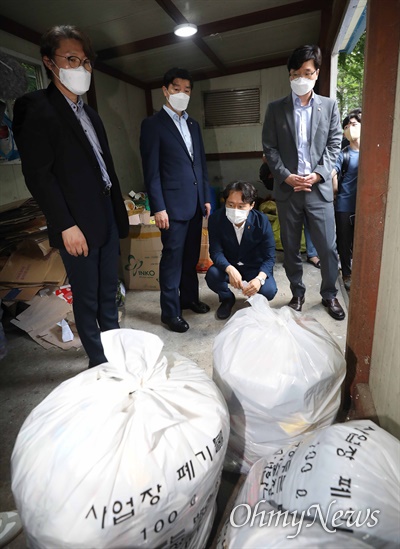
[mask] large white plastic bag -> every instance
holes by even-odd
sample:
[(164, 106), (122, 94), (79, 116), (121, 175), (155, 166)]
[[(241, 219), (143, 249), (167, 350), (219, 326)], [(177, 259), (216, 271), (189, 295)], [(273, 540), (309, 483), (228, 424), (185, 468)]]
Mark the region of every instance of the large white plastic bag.
[[(264, 460), (264, 465), (259, 484), (262, 490), (260, 495), (275, 506), (280, 506), (290, 511), (305, 511), (310, 509), (310, 516), (321, 517), (320, 513), (312, 506), (318, 503), (322, 514), (330, 528), (335, 513), (340, 511), (348, 515), (336, 516), (337, 524), (345, 530), (352, 529), (353, 535), (377, 548), (400, 548), (400, 441), (369, 420), (355, 420), (340, 424), (333, 425), (309, 435), (300, 442), (276, 453), (268, 460)], [(353, 513), (348, 524), (347, 519), (350, 515), (351, 509)]]
[(301, 438), (308, 431), (331, 424), (334, 420), (340, 404), (340, 387), (345, 375), (345, 360), (338, 345), (320, 323), (310, 316), (297, 314), (288, 306), (273, 310), (263, 296), (257, 295), (249, 299), (251, 307), (240, 310), (228, 321), (216, 338), (214, 344), (214, 379), (221, 390), (228, 404), (231, 421), (231, 432), (225, 467), (231, 470), (247, 473), (251, 465), (261, 457), (268, 455), (283, 446)]
[(102, 334), (102, 341), (109, 363), (88, 370), (63, 383), (32, 411), (20, 430), (12, 456), (12, 489), (30, 547), (53, 549), (69, 548), (84, 549), (151, 547), (172, 547), (179, 542), (193, 549), (203, 546), (210, 531), (216, 495), (229, 434), (228, 413), (224, 399), (212, 380), (191, 361), (176, 354), (160, 355), (164, 343), (156, 336), (145, 332), (129, 330), (114, 330)]
[(264, 469), (268, 462), (267, 458), (262, 458), (253, 465), (235, 501), (230, 514), (230, 518), (225, 523), (218, 540), (217, 549), (230, 549), (303, 548), (307, 549), (322, 548), (337, 549), (341, 547), (348, 549), (361, 549), (370, 548), (371, 546), (356, 538), (350, 533), (337, 531), (327, 528), (315, 521), (309, 521), (305, 515), (303, 520), (298, 516), (280, 511), (265, 500), (262, 486)]

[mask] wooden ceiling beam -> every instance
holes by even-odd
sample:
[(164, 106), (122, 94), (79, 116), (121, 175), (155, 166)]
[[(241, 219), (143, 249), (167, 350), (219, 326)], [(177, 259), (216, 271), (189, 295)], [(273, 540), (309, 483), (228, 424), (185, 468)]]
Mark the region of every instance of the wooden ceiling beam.
[(205, 36), (226, 32), (277, 20), (282, 19), (286, 19), (290, 17), (304, 14), (315, 11), (321, 11), (321, 0), (303, 0), (279, 6), (237, 16), (205, 24), (198, 27), (198, 35)]
[[(215, 78), (227, 75), (231, 75), (266, 69), (281, 66), (286, 66), (288, 56), (291, 55), (289, 51), (287, 56), (251, 63), (226, 68), (226, 73), (223, 75), (219, 70), (215, 70), (191, 72), (191, 75), (194, 81), (200, 81)], [(161, 88), (163, 84), (162, 80), (152, 81), (153, 82), (146, 83), (146, 87), (149, 89)]]
[[(201, 37), (196, 34), (192, 39), (192, 41), (204, 54), (222, 73), (226, 74), (226, 69), (223, 63), (207, 44), (203, 40)], [(189, 23), (183, 15), (176, 7), (172, 0), (155, 0), (162, 9), (178, 24)]]
[(227, 74), (227, 68), (218, 57), (206, 43), (199, 37), (194, 37), (193, 41), (196, 45), (212, 62), (222, 74)]
[(348, 0), (336, 0), (333, 2), (330, 1), (331, 5), (330, 7), (326, 6), (322, 12), (323, 16), (325, 12), (325, 17), (322, 17), (320, 33), (320, 40), (319, 44), (323, 53), (331, 53), (340, 30), (344, 15), (348, 5)]
[(8, 33), (38, 45), (40, 45), (41, 38), (41, 34), (2, 15), (0, 15), (0, 29)]
[(190, 23), (178, 9), (172, 1), (173, 0), (155, 0), (156, 2), (169, 17), (174, 20), (176, 24)]
[(102, 62), (120, 57), (163, 47), (175, 44), (188, 39), (180, 38), (171, 33), (148, 38), (112, 47), (97, 51), (97, 56)]
[(148, 88), (148, 85), (142, 81), (137, 79), (110, 66), (100, 61), (96, 61), (94, 67), (95, 69), (108, 75), (116, 78), (127, 83), (138, 87), (142, 89)]

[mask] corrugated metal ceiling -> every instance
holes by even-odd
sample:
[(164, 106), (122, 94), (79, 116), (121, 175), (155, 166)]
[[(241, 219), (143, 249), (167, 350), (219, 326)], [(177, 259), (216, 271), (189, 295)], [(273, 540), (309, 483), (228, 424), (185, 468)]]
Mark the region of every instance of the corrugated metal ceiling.
[[(59, 0), (0, 0), (0, 27), (7, 32), (20, 35), (26, 33), (30, 40), (38, 42), (40, 35), (49, 27), (55, 24), (75, 24), (88, 32), (98, 53), (98, 68), (144, 87), (157, 86), (165, 71), (173, 65), (183, 66), (192, 72), (195, 78), (218, 76), (282, 64), (293, 49), (303, 43), (323, 42), (330, 29), (321, 27), (321, 21), (329, 21), (329, 15), (335, 7), (335, 0), (305, 0), (301, 1), (281, 0), (70, 0), (66, 2)], [(176, 25), (186, 21), (196, 24), (200, 30), (194, 37), (185, 39), (175, 37), (173, 30)]]

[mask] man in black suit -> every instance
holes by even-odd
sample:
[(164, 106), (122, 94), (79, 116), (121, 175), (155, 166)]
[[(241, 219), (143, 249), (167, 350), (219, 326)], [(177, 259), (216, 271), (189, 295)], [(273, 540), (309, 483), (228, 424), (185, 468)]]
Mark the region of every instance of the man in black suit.
[(22, 168), (27, 186), (46, 216), (50, 245), (60, 250), (72, 290), (75, 320), (78, 332), (89, 359), (89, 368), (107, 361), (100, 339), (100, 332), (119, 327), (116, 300), (118, 276), (119, 239), (127, 236), (129, 228), (127, 214), (112, 159), (104, 127), (98, 114), (84, 103), (80, 96), (89, 90), (94, 54), (89, 39), (74, 26), (54, 26), (43, 35), (40, 50), (47, 74), (52, 81), (47, 89), (27, 94), (16, 101), (14, 111), (13, 130), (22, 161)]
[(160, 265), (160, 288), (161, 320), (173, 331), (183, 333), (189, 329), (189, 325), (182, 316), (182, 309), (190, 309), (196, 313), (206, 313), (210, 310), (208, 305), (199, 301), (199, 289), (196, 268), (200, 253), (202, 222), (202, 218), (209, 215), (211, 207), (205, 153), (199, 124), (185, 113), (193, 86), (193, 80), (186, 69), (172, 68), (164, 76), (162, 89), (166, 103), (160, 111), (143, 121), (141, 129), (140, 145), (145, 183), (157, 227), (161, 230), (161, 236), (163, 247)]

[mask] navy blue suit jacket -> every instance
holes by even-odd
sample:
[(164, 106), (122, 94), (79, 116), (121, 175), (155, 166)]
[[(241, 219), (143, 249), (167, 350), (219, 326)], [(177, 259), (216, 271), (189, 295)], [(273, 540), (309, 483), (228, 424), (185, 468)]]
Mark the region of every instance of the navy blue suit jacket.
[(210, 193), (208, 183), (208, 176), (204, 148), (199, 125), (194, 119), (188, 117), (187, 124), (192, 138), (194, 157), (193, 162), (183, 139), (169, 114), (162, 108), (157, 114), (143, 120), (141, 128), (140, 146), (145, 184), (149, 199), (151, 209), (153, 214), (165, 209), (170, 219), (178, 221), (186, 221), (194, 217), (198, 202), (204, 215), (204, 204), (210, 201)]
[(268, 218), (265, 214), (253, 209), (249, 213), (245, 226), (240, 246), (233, 226), (226, 216), (225, 206), (213, 212), (208, 221), (210, 256), (215, 266), (224, 271), (230, 264), (238, 269), (238, 263), (242, 263), (242, 269), (265, 273), (271, 276), (275, 262), (275, 242), (272, 229)]

